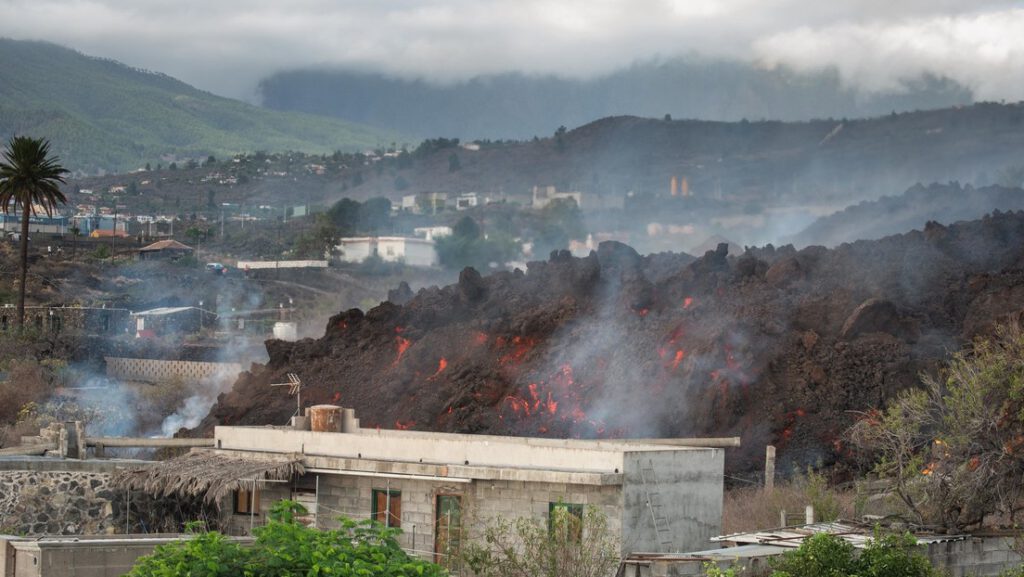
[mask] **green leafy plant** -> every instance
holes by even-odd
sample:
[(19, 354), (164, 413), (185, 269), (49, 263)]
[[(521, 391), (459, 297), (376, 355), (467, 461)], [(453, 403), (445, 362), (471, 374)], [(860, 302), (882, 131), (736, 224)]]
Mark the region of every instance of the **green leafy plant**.
[(723, 569), (711, 562), (705, 562), (703, 565), (703, 569), (705, 577), (737, 577), (743, 569), (733, 566)]
[(918, 549), (916, 539), (909, 534), (876, 534), (859, 554), (852, 545), (838, 536), (823, 533), (814, 535), (805, 540), (799, 548), (773, 560), (772, 577), (934, 577), (940, 574), (933, 568), (928, 560)]
[(398, 544), (396, 538), (401, 530), (384, 527), (373, 521), (341, 520), (341, 528), (334, 530), (318, 530), (306, 527), (296, 522), (296, 516), (306, 512), (304, 507), (292, 501), (280, 501), (273, 506), (267, 526), (253, 530), (257, 541), (250, 547), (243, 547), (217, 532), (198, 533), (186, 541), (159, 546), (152, 555), (140, 558), (128, 577), (312, 577), (326, 576), (347, 577), (441, 577), (446, 574), (440, 566), (409, 556)]

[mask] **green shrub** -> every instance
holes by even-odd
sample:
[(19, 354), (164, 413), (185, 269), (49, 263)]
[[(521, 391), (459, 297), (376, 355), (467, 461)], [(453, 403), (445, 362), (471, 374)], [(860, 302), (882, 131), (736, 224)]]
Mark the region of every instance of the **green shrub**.
[(339, 530), (317, 530), (298, 524), (294, 515), (305, 513), (303, 506), (290, 501), (281, 501), (273, 507), (268, 525), (254, 530), (256, 541), (252, 547), (242, 547), (216, 532), (199, 534), (188, 541), (159, 546), (152, 555), (141, 558), (127, 577), (315, 577), (329, 575), (339, 577), (442, 577), (446, 573), (437, 565), (411, 557), (400, 548), (395, 538), (401, 531), (368, 520), (359, 522), (343, 519)]
[(931, 577), (940, 575), (917, 548), (917, 541), (910, 534), (875, 535), (858, 555), (854, 547), (839, 537), (828, 534), (817, 534), (807, 539), (797, 550), (789, 552), (774, 560), (772, 577)]

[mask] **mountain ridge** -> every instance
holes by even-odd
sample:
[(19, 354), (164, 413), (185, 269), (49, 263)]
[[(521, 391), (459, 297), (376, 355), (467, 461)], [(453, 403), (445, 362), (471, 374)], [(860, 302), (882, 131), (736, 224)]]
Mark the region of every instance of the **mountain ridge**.
[(47, 137), (66, 166), (80, 172), (128, 170), (148, 163), (261, 150), (299, 150), (316, 153), (373, 148), (405, 138), (396, 131), (382, 130), (339, 120), (289, 112), (272, 111), (205, 92), (163, 73), (130, 67), (114, 60), (94, 57), (45, 41), (23, 41), (0, 38), (0, 137), (16, 133)]
[(676, 118), (729, 121), (764, 119), (794, 121), (833, 117), (861, 118), (919, 109), (935, 109), (975, 102), (970, 90), (944, 78), (926, 77), (905, 81), (902, 94), (863, 94), (845, 85), (836, 70), (805, 74), (782, 68), (764, 69), (751, 64), (693, 56), (636, 63), (603, 76), (587, 79), (568, 79), (555, 76), (514, 73), (484, 75), (448, 84), (437, 84), (421, 79), (403, 79), (370, 72), (317, 68), (301, 68), (277, 72), (260, 81), (259, 91), (263, 104), (270, 108), (323, 114), (383, 127), (401, 127), (424, 135), (442, 135), (462, 138), (522, 139), (551, 133), (558, 125), (577, 126), (595, 118), (625, 114), (661, 118), (667, 114)]

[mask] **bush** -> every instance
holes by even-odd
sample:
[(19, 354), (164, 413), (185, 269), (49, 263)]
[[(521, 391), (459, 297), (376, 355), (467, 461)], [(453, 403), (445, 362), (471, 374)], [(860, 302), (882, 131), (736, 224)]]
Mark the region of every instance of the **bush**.
[(995, 339), (976, 340), (971, 349), (955, 353), (938, 378), (923, 377), (925, 388), (906, 391), (895, 397), (885, 410), (869, 412), (849, 430), (848, 436), (852, 443), (874, 467), (875, 474), (892, 482), (892, 491), (905, 506), (905, 514), (917, 523), (939, 525), (957, 533), (984, 524), (986, 517), (1004, 515), (1011, 518), (1022, 509), (1024, 490), (1020, 477), (1024, 461), (1024, 331), (1014, 325), (997, 328)]
[(462, 556), (465, 566), (477, 577), (604, 577), (611, 574), (618, 563), (618, 547), (608, 530), (605, 516), (594, 506), (587, 506), (581, 513), (574, 514), (568, 506), (556, 506), (551, 509), (548, 527), (535, 519), (523, 518), (512, 521), (499, 519), (484, 529), (482, 545), (475, 542), (463, 546)]
[(253, 530), (257, 540), (252, 547), (242, 547), (216, 532), (202, 533), (187, 541), (159, 546), (153, 554), (139, 559), (127, 577), (241, 577), (312, 577), (329, 575), (340, 577), (441, 577), (445, 572), (437, 565), (411, 557), (400, 548), (395, 538), (401, 531), (370, 521), (356, 522), (342, 518), (342, 528), (337, 530), (319, 530), (306, 527), (295, 522), (295, 515), (306, 513), (302, 505), (289, 501), (282, 501), (274, 505), (267, 526)]
[(913, 536), (906, 534), (875, 535), (858, 556), (852, 545), (839, 537), (828, 534), (817, 534), (805, 540), (799, 548), (773, 560), (773, 577), (931, 577), (940, 575), (917, 549), (917, 543)]

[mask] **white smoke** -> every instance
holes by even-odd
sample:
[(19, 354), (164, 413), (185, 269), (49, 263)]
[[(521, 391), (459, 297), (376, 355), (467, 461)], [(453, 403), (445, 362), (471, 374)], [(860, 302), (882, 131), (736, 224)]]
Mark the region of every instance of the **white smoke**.
[(198, 384), (194, 385), (194, 394), (186, 398), (182, 404), (175, 412), (164, 419), (160, 427), (161, 435), (165, 437), (172, 437), (182, 428), (195, 428), (208, 413), (217, 400), (218, 395), (229, 390), (237, 378), (238, 372), (230, 368), (225, 367), (220, 369), (214, 374), (201, 380)]

